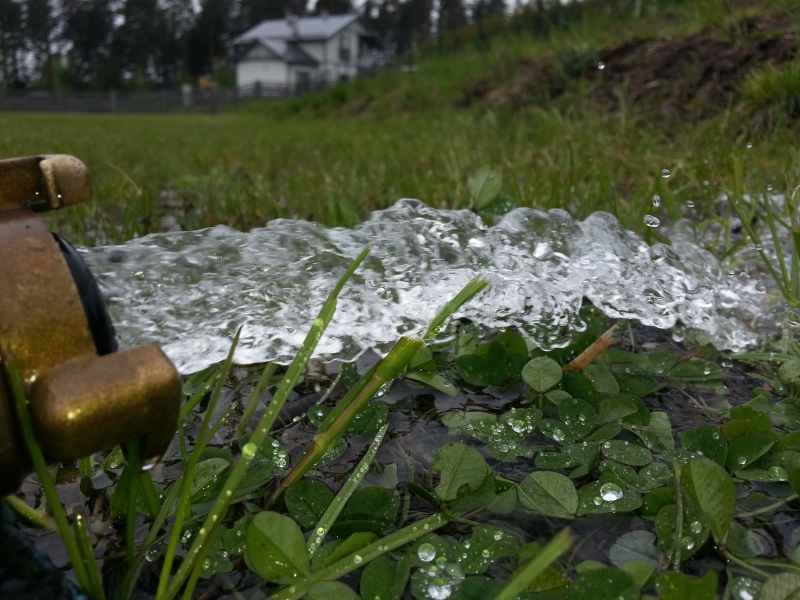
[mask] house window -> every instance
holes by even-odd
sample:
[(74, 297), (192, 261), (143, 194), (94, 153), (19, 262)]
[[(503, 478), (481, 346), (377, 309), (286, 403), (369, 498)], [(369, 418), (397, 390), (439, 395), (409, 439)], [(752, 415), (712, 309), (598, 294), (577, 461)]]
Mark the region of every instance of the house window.
[(298, 92), (305, 92), (309, 90), (311, 86), (310, 73), (305, 71), (297, 71), (296, 74), (296, 88)]
[(351, 49), (350, 44), (351, 40), (349, 35), (343, 35), (338, 39), (340, 40), (339, 49), (339, 57), (340, 61), (345, 63), (349, 63), (351, 59)]

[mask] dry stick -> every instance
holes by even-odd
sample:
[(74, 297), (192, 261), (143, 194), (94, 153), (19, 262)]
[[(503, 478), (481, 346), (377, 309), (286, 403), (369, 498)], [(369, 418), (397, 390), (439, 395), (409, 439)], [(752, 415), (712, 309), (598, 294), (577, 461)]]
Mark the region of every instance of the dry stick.
[(605, 332), (594, 342), (572, 361), (568, 365), (563, 368), (563, 371), (582, 371), (610, 346), (614, 342), (613, 338), (613, 334), (619, 324), (615, 324)]

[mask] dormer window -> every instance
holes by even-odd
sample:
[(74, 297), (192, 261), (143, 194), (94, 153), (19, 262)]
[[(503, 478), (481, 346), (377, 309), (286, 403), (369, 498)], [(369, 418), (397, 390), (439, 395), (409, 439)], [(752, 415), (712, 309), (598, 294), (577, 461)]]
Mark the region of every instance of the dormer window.
[(341, 35), (339, 38), (339, 55), (340, 61), (345, 63), (349, 63), (351, 59), (351, 48), (350, 44), (351, 40), (349, 35)]

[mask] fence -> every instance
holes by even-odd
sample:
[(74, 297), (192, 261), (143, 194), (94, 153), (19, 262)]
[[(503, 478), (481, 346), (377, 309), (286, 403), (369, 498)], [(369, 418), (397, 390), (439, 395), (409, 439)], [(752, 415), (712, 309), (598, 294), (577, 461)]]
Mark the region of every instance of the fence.
[(218, 112), (255, 98), (281, 98), (294, 97), (327, 88), (335, 83), (310, 81), (293, 85), (269, 84), (260, 82), (238, 88), (193, 88), (189, 86), (174, 89), (148, 92), (95, 92), (73, 91), (63, 92), (0, 90), (0, 111), (120, 113)]

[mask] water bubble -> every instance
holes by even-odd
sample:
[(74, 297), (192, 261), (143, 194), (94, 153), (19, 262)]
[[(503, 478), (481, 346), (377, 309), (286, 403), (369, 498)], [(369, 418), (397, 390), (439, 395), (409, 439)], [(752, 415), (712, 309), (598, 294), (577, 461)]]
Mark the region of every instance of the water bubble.
[(363, 559), (360, 555), (356, 554), (353, 558), (353, 562), (357, 564), (359, 564), (361, 563)]
[(503, 537), (503, 533), (499, 531), (496, 531), (493, 536), (494, 540), (498, 541), (502, 539)]
[(723, 359), (720, 365), (724, 368), (729, 368), (733, 367), (733, 361), (729, 359)]
[(770, 478), (774, 481), (785, 481), (788, 479), (788, 475), (787, 471), (783, 468), (776, 465), (769, 468), (768, 471)]
[(699, 534), (702, 530), (702, 524), (698, 521), (696, 520), (691, 523), (690, 528), (692, 532), (692, 533)]
[(653, 215), (647, 214), (643, 220), (645, 225), (651, 228), (656, 228), (660, 226), (660, 219)]
[(787, 315), (787, 325), (792, 328), (796, 328), (800, 327), (800, 310), (795, 309), (790, 311)]
[(436, 549), (431, 543), (427, 543), (427, 542), (420, 545), (418, 549), (418, 555), (420, 559), (425, 562), (431, 562), (436, 556)]
[(688, 200), (685, 204), (687, 208), (689, 208), (691, 209), (695, 207), (695, 205), (694, 201)]
[(432, 600), (444, 600), (450, 597), (452, 591), (451, 584), (445, 583), (442, 585), (431, 584), (428, 588), (428, 594)]
[(743, 466), (747, 463), (747, 459), (743, 456), (739, 456), (737, 459), (737, 463), (741, 466)]
[(604, 62), (603, 61), (599, 61), (597, 66), (599, 70), (603, 70), (605, 67), (606, 66)]
[(659, 195), (658, 194), (654, 194), (652, 198), (652, 202), (653, 206), (657, 208), (659, 207), (661, 203), (661, 199)]
[(720, 436), (719, 432), (715, 430), (711, 433), (711, 437), (714, 439), (719, 439), (720, 437)]
[(321, 527), (318, 527), (316, 531), (318, 535), (324, 535), (325, 533), (325, 528)]
[(490, 551), (486, 548), (482, 550), (481, 554), (484, 558), (488, 558), (490, 555)]
[(620, 500), (624, 495), (621, 487), (613, 482), (607, 482), (602, 485), (600, 489), (600, 495), (605, 502), (614, 502)]
[(671, 174), (670, 170), (665, 168), (661, 170), (661, 177), (667, 179), (665, 178), (669, 178)]
[(563, 442), (565, 438), (565, 434), (564, 434), (563, 430), (559, 429), (560, 428), (555, 428), (552, 432), (552, 438), (557, 442)]
[(597, 506), (599, 506), (603, 504), (603, 501), (601, 497), (597, 496), (595, 498), (594, 496), (593, 503)]
[(695, 541), (693, 537), (689, 536), (685, 536), (684, 538), (683, 536), (681, 543), (683, 548), (688, 551), (694, 549), (695, 545)]

